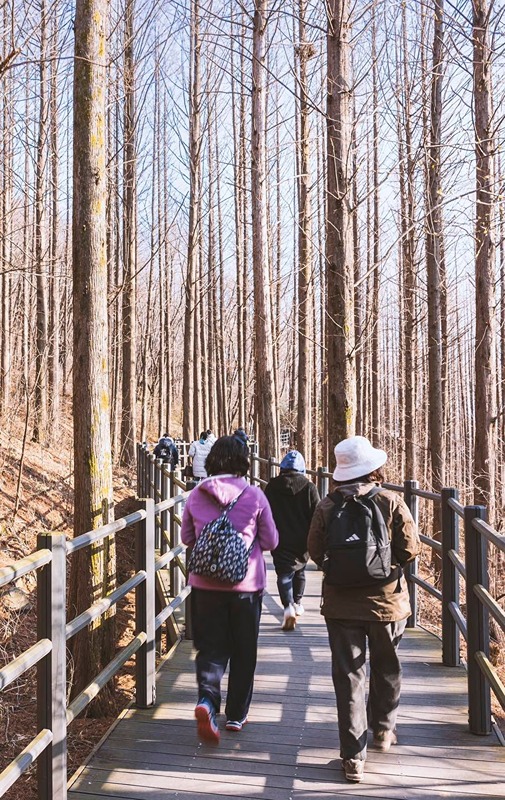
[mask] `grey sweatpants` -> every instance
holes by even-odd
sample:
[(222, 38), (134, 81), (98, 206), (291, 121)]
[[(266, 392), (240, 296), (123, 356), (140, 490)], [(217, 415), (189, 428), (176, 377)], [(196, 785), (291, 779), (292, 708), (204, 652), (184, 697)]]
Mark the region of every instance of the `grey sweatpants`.
[[(332, 676), (336, 695), (341, 757), (365, 760), (366, 756), (367, 731), (370, 726), (374, 734), (395, 729), (401, 686), (401, 669), (397, 649), (406, 625), (406, 620), (394, 622), (375, 622), (326, 618), (332, 657)], [(368, 704), (366, 698), (366, 644), (367, 638), (369, 647), (370, 675)]]

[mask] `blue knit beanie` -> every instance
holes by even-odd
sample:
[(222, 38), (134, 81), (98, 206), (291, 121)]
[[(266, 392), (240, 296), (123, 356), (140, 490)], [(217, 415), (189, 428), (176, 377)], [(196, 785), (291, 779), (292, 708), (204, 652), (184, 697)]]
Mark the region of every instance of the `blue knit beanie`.
[(305, 461), (302, 455), (299, 451), (295, 450), (291, 450), (285, 455), (280, 464), (280, 468), (284, 470), (294, 470), (303, 473), (306, 471)]

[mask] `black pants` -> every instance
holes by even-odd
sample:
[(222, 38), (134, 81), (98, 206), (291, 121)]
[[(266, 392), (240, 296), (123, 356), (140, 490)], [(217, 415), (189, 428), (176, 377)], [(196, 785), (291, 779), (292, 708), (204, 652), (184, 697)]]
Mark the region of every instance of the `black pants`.
[(291, 604), (295, 603), (299, 604), (303, 597), (306, 580), (305, 573), (306, 565), (289, 566), (281, 564), (275, 564), (275, 568), (277, 577), (277, 585), (281, 602), (284, 608), (288, 607)]
[(197, 650), (196, 667), (199, 699), (206, 698), (211, 701), (218, 713), (221, 705), (221, 680), (229, 662), (229, 677), (225, 713), (228, 720), (241, 720), (247, 715), (252, 696), (257, 654), (257, 644), (263, 592), (234, 592), (192, 589), (192, 612), (194, 643)]

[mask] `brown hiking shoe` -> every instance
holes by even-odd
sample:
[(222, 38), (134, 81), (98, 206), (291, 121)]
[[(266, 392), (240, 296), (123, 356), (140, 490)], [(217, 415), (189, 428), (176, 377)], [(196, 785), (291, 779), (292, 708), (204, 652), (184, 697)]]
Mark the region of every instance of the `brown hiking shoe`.
[(360, 759), (342, 759), (342, 769), (344, 770), (346, 779), (351, 782), (361, 782), (364, 775), (364, 771), (365, 761)]
[(382, 752), (387, 752), (390, 750), (391, 746), (397, 743), (397, 737), (394, 731), (390, 730), (386, 730), (384, 731), (380, 731), (374, 735), (373, 744), (374, 748)]

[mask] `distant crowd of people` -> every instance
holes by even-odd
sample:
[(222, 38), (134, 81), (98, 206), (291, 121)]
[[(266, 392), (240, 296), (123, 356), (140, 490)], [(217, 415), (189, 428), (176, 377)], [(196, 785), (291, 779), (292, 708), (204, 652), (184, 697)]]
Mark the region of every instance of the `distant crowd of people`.
[[(383, 488), (386, 452), (373, 446), (364, 436), (352, 436), (335, 445), (334, 488), (321, 500), (316, 485), (307, 477), (304, 456), (292, 449), (281, 460), (278, 475), (270, 479), (264, 490), (245, 481), (250, 467), (247, 433), (240, 427), (231, 435), (217, 438), (207, 429), (190, 445), (188, 453), (195, 486), (184, 506), (180, 538), (190, 548), (188, 560), (198, 696), (195, 712), (198, 736), (205, 741), (218, 744), (220, 737), (221, 682), (227, 667), (229, 671), (224, 713), (227, 731), (239, 732), (248, 721), (257, 657), (257, 644), (266, 575), (265, 552), (271, 551), (282, 610), (282, 631), (293, 632), (304, 612), (303, 600), (306, 568), (310, 557), (323, 573), (321, 608), (327, 626), (339, 731), (341, 764), (348, 782), (363, 781), (369, 729), (374, 749), (386, 754), (397, 741), (396, 724), (401, 686), (401, 667), (397, 650), (411, 612), (404, 567), (418, 555), (421, 541), (408, 507), (399, 495)], [(153, 450), (158, 457), (175, 459), (173, 439), (164, 435)], [(370, 669), (368, 692), (366, 684), (366, 655), (368, 646)]]

